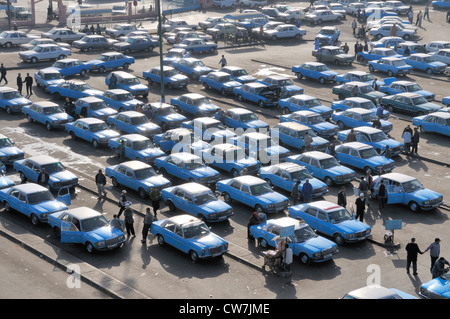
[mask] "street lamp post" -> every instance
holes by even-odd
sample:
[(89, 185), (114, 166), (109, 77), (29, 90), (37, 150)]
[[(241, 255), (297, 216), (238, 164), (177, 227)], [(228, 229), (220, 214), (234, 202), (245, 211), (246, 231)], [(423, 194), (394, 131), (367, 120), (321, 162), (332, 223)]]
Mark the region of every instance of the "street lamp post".
[(10, 4), (10, 0), (7, 0), (7, 5), (8, 21), (8, 30), (11, 30), (11, 16), (12, 14)]
[(164, 80), (163, 59), (163, 53), (162, 32), (162, 24), (161, 7), (160, 0), (156, 0), (157, 2), (156, 4), (158, 8), (158, 29), (159, 45), (160, 63), (160, 67), (161, 87), (161, 103), (165, 103), (165, 84)]

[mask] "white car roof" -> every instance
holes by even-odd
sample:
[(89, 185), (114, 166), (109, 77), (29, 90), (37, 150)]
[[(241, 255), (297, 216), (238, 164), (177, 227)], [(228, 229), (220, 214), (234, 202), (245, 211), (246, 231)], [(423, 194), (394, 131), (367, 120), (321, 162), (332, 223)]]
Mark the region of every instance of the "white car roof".
[(30, 160), (38, 164), (39, 165), (43, 165), (53, 163), (60, 162), (60, 161), (50, 156), (46, 155), (40, 155), (38, 156), (31, 157), (26, 159), (29, 160)]
[(23, 184), (19, 184), (12, 187), (13, 188), (19, 190), (24, 193), (28, 194), (45, 191), (47, 191), (49, 190), (45, 187), (35, 183), (27, 183)]
[(317, 151), (308, 151), (310, 152), (306, 152), (302, 153), (302, 155), (309, 156), (319, 160), (326, 159), (333, 157), (332, 155), (323, 152)]
[(399, 173), (388, 173), (380, 176), (381, 178), (386, 179), (387, 179), (401, 183), (407, 182), (413, 180), (417, 179), (416, 178), (411, 176)]
[(175, 186), (179, 189), (181, 189), (188, 193), (193, 194), (200, 194), (204, 193), (211, 192), (211, 189), (201, 184), (193, 182), (189, 183), (186, 183), (181, 185)]
[(131, 160), (133, 161), (129, 161), (118, 164), (120, 166), (124, 166), (133, 170), (136, 170), (151, 167), (151, 166), (145, 163), (138, 160)]
[(250, 175), (246, 175), (244, 176), (239, 176), (234, 178), (234, 180), (236, 180), (246, 185), (254, 185), (259, 184), (265, 182), (263, 179)]
[(33, 104), (42, 108), (50, 107), (59, 106), (59, 105), (53, 102), (49, 101), (37, 101), (39, 102), (34, 102)]
[(370, 145), (359, 142), (347, 142), (349, 143), (340, 144), (343, 145), (348, 146), (348, 147), (360, 150), (360, 149), (373, 148)]
[(309, 206), (315, 207), (322, 210), (327, 211), (332, 211), (336, 209), (343, 209), (343, 207), (336, 204), (328, 201), (323, 200), (321, 201), (316, 201), (306, 204)]
[(64, 213), (66, 213), (80, 220), (82, 220), (94, 217), (99, 216), (102, 214), (96, 211), (91, 208), (87, 207), (78, 207), (76, 208), (75, 208), (64, 211)]

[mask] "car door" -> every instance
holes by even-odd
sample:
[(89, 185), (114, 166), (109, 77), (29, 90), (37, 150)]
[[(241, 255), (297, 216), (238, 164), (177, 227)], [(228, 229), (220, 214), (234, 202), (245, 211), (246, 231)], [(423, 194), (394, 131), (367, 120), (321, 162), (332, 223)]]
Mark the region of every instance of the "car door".
[(120, 166), (115, 170), (115, 174), (114, 175), (118, 183), (122, 185), (126, 185), (127, 181), (125, 180), (127, 179), (126, 172), (126, 168), (122, 166)]
[(82, 236), (80, 228), (80, 221), (75, 218), (74, 218), (68, 214), (67, 214), (62, 218), (61, 223), (61, 237), (60, 239), (61, 243), (82, 243)]
[(127, 187), (131, 189), (133, 189), (137, 191), (138, 187), (137, 182), (134, 175), (134, 171), (129, 168), (128, 168), (125, 173), (124, 184)]
[(386, 187), (387, 195), (387, 204), (396, 204), (403, 203), (404, 199), (404, 191), (400, 183), (395, 182), (390, 180), (385, 180), (385, 183), (387, 183)]
[(70, 188), (67, 186), (63, 186), (65, 187), (61, 187), (58, 191), (57, 198), (56, 198), (59, 202), (63, 203), (67, 206), (70, 206), (71, 204), (71, 197)]
[(172, 198), (174, 203), (176, 207), (180, 209), (180, 210), (187, 211), (187, 208), (185, 194), (184, 190), (180, 189), (176, 189)]

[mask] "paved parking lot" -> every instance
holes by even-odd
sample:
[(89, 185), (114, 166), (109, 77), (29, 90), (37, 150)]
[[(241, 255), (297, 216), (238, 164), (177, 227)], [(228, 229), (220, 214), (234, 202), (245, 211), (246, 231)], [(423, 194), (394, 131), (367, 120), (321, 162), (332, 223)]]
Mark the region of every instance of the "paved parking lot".
[[(375, 201), (365, 216), (365, 221), (373, 230), (373, 240), (341, 247), (333, 261), (315, 265), (301, 265), (296, 259), (292, 269), (292, 280), (263, 274), (258, 267), (262, 265), (261, 249), (246, 240), (246, 226), (252, 210), (242, 205), (233, 203), (234, 215), (229, 222), (210, 225), (212, 230), (230, 242), (230, 252), (223, 260), (193, 264), (183, 255), (172, 249), (160, 248), (154, 239), (146, 246), (140, 244), (141, 216), (149, 204), (132, 191), (130, 195), (134, 210), (138, 211), (136, 226), (137, 238), (129, 241), (120, 251), (88, 255), (75, 245), (63, 245), (50, 235), (47, 227), (31, 227), (28, 220), (12, 214), (2, 214), (2, 218), (14, 224), (100, 270), (150, 298), (279, 298), (283, 299), (300, 298), (341, 298), (347, 291), (367, 285), (374, 268), (380, 270), (380, 284), (402, 290), (417, 296), (419, 286), (430, 279), (428, 254), (419, 257), (419, 277), (408, 276), (405, 271), (406, 255), (404, 247), (411, 237), (415, 237), (422, 251), (437, 236), (442, 239), (441, 255), (448, 255), (448, 211), (445, 206), (430, 212), (411, 213), (406, 207), (394, 205), (382, 211), (377, 210)], [(93, 177), (97, 171), (118, 162), (109, 149), (97, 149), (79, 140), (74, 141), (62, 130), (48, 132), (42, 125), (27, 122), (23, 115), (11, 115), (1, 112), (0, 117), (0, 133), (12, 138), (27, 156), (46, 154), (59, 159), (79, 177), (81, 185), (73, 199), (73, 206), (89, 206), (102, 212), (109, 220), (117, 211), (116, 201), (120, 191), (108, 182), (108, 196), (111, 200), (97, 202)], [(227, 49), (220, 40), (218, 53), (197, 55), (207, 66), (218, 69), (221, 55), (225, 56), (229, 65), (244, 67), (248, 73), (259, 79), (267, 75), (278, 74), (288, 76), (308, 94), (317, 97), (328, 106), (338, 98), (330, 92), (334, 84), (324, 84), (304, 79), (298, 80), (290, 70), (292, 66), (315, 60), (311, 55), (314, 39), (321, 26), (302, 25), (308, 31), (302, 40), (268, 42), (264, 45)], [(444, 195), (444, 202), (448, 203), (448, 195), (450, 143), (448, 137), (426, 133), (421, 135), (418, 157), (402, 155), (395, 159), (396, 165), (395, 171), (417, 177), (426, 186)], [(166, 100), (188, 92), (200, 93), (207, 96), (224, 110), (237, 106), (252, 110), (272, 127), (279, 122), (281, 111), (276, 108), (260, 108), (253, 104), (238, 101), (232, 97), (223, 97), (218, 93), (206, 89), (197, 81), (191, 81), (186, 89), (166, 90)], [(420, 43), (448, 39), (448, 25), (445, 21), (445, 12), (430, 10), (431, 22), (425, 19), (418, 33)], [(8, 69), (8, 79), (12, 87), (17, 73), (31, 74), (52, 64), (45, 62), (34, 65), (19, 61), (17, 49), (1, 49), (2, 60)], [(437, 103), (450, 94), (448, 78), (444, 75), (429, 76), (419, 72), (414, 72), (405, 79), (418, 82), (424, 89), (435, 93)], [(132, 54), (137, 60), (127, 71), (142, 79), (142, 72), (159, 65), (159, 55), (154, 52)], [(384, 223), (386, 219), (402, 219), (403, 229), (395, 232), (395, 241), (401, 244), (399, 251), (390, 251), (383, 247)], [(400, 141), (404, 127), (412, 121), (411, 115), (394, 113), (390, 119), (393, 124), (392, 137)], [(194, 24), (210, 16), (223, 15), (229, 11), (209, 10), (205, 12), (182, 13), (176, 16)], [(342, 33), (340, 43), (348, 43), (352, 54), (355, 39), (351, 34), (350, 18), (337, 24)], [(91, 74), (82, 79), (101, 91), (107, 90), (103, 74)], [(368, 71), (367, 63), (355, 63), (350, 66), (329, 65), (330, 69), (343, 73), (353, 70)], [(33, 102), (49, 99), (61, 104), (62, 100), (56, 100), (40, 88), (34, 87), (34, 93), (30, 98)], [(94, 59), (100, 52), (84, 53), (73, 50), (72, 56), (83, 61)], [(160, 86), (153, 84), (146, 102), (160, 101)], [(336, 203), (338, 187), (332, 185), (324, 199)], [(346, 187), (349, 203), (354, 203), (353, 186), (349, 183)], [(144, 27), (156, 32), (156, 22), (144, 20)], [(160, 213), (160, 218), (174, 215), (164, 206)], [(10, 168), (6, 174), (19, 183), (16, 172)], [(387, 78), (383, 73), (374, 73), (378, 79)], [(424, 6), (414, 6), (414, 10), (421, 10)], [(307, 6), (307, 3), (291, 3), (297, 5)], [(164, 52), (171, 48), (165, 43)], [(33, 34), (43, 30), (29, 30)], [(286, 214), (282, 213), (272, 217), (280, 217)], [(358, 171), (357, 176), (361, 176), (364, 172)]]

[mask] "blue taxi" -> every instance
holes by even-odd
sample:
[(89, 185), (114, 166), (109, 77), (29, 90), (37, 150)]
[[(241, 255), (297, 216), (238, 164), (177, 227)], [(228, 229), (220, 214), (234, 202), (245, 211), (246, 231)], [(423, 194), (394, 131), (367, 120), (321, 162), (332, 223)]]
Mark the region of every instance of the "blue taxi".
[(125, 90), (121, 89), (110, 89), (103, 93), (96, 96), (102, 99), (107, 105), (116, 110), (120, 112), (132, 110), (137, 107), (141, 107), (145, 104), (142, 101), (138, 100), (129, 92)]
[(440, 74), (444, 73), (447, 66), (447, 64), (439, 61), (438, 62), (435, 56), (431, 54), (421, 53), (416, 53), (404, 58), (405, 62), (416, 70), (424, 71), (428, 74)]
[(408, 92), (415, 93), (421, 95), (425, 97), (427, 101), (433, 101), (435, 98), (435, 94), (431, 92), (422, 89), (419, 84), (411, 81), (396, 81), (395, 79), (391, 82), (387, 80), (385, 81), (386, 85), (379, 86), (379, 91), (385, 93), (389, 95), (394, 95), (399, 93)]
[(161, 192), (162, 199), (171, 212), (175, 212), (177, 210), (181, 210), (206, 222), (218, 222), (226, 220), (233, 215), (233, 210), (231, 206), (221, 200), (219, 200), (211, 189), (198, 183), (193, 182), (165, 188)]
[(243, 132), (250, 130), (258, 132), (267, 132), (269, 128), (269, 124), (259, 119), (255, 113), (250, 110), (243, 108), (232, 108), (225, 111), (222, 118), (219, 113), (216, 113), (215, 118), (222, 121), (222, 123), (228, 127), (235, 129), (235, 131), (240, 130)]
[(142, 96), (143, 98), (147, 98), (149, 91), (148, 87), (140, 82), (140, 80), (135, 76), (129, 73), (122, 71), (114, 71), (110, 73), (105, 77), (105, 84), (109, 87), (111, 80), (110, 80), (113, 75), (116, 77), (116, 88), (125, 90), (129, 92), (134, 96)]
[(176, 111), (180, 111), (197, 117), (200, 116), (213, 116), (216, 112), (220, 110), (219, 106), (213, 104), (210, 99), (200, 94), (194, 93), (188, 93), (180, 96), (176, 97), (170, 99), (170, 104), (174, 106)]
[(166, 155), (160, 148), (156, 147), (152, 141), (149, 138), (139, 134), (127, 134), (116, 138), (112, 138), (108, 140), (108, 145), (113, 151), (116, 157), (120, 157), (119, 145), (123, 143), (124, 144), (125, 154), (124, 152), (125, 158), (132, 160), (139, 160), (145, 163), (153, 163), (156, 158)]
[(134, 57), (128, 56), (118, 52), (105, 52), (100, 55), (94, 60), (90, 60), (86, 62), (90, 67), (90, 72), (96, 72), (103, 73), (109, 69), (116, 69), (121, 67), (126, 71), (132, 63), (133, 64), (135, 61)]
[(108, 116), (114, 115), (118, 113), (115, 109), (108, 107), (105, 102), (101, 99), (97, 97), (93, 96), (84, 97), (79, 99), (75, 102), (75, 113), (77, 116), (98, 118), (102, 120), (106, 120)]
[(56, 85), (52, 85), (48, 86), (48, 92), (54, 96), (57, 99), (67, 98), (75, 100), (87, 96), (98, 96), (103, 94), (101, 90), (94, 89), (87, 83), (83, 81), (77, 81), (67, 81), (60, 83)]
[(19, 160), (24, 158), (24, 153), (22, 150), (15, 146), (15, 142), (6, 136), (2, 134), (0, 134), (0, 162), (5, 165), (11, 165), (15, 162), (13, 161)]
[(324, 105), (315, 97), (305, 94), (297, 95), (284, 99), (279, 100), (279, 106), (282, 110), (283, 114), (287, 114), (292, 112), (301, 111), (312, 111), (317, 113), (321, 115), (325, 119), (330, 119), (333, 112), (331, 108)]
[(244, 68), (235, 66), (226, 66), (219, 69), (220, 72), (224, 72), (230, 74), (234, 80), (239, 82), (243, 84), (256, 81), (256, 78), (251, 75), (249, 75), (247, 71)]
[(160, 102), (155, 102), (147, 104), (143, 108), (143, 112), (149, 119), (157, 124), (161, 127), (162, 131), (166, 131), (166, 130), (180, 127), (182, 122), (186, 121), (188, 119), (183, 115), (177, 113), (172, 105), (166, 103)]
[(210, 144), (202, 140), (195, 136), (194, 132), (186, 128), (178, 128), (174, 129), (170, 129), (163, 133), (154, 135), (153, 138), (154, 143), (163, 151), (167, 153), (176, 152), (174, 153), (182, 152), (201, 153), (201, 150), (206, 149), (211, 147)]
[(205, 75), (200, 76), (200, 81), (205, 89), (213, 89), (219, 91), (223, 96), (232, 95), (234, 88), (242, 86), (242, 84), (234, 79), (230, 74), (223, 72), (218, 71), (214, 71), (209, 73)]
[[(360, 97), (348, 97), (343, 100), (335, 101), (331, 103), (331, 108), (336, 112), (341, 112), (349, 109), (356, 108), (366, 109), (371, 111), (375, 113), (377, 112), (377, 107), (375, 103), (371, 100), (366, 98)], [(383, 119), (388, 119), (390, 116), (390, 112), (383, 109), (383, 116), (380, 117)]]
[(251, 102), (256, 103), (259, 107), (263, 108), (267, 107), (276, 106), (278, 103), (277, 87), (273, 87), (256, 81), (247, 83), (241, 86), (238, 86), (233, 89), (234, 94), (240, 102), (248, 101)]
[(369, 71), (373, 73), (373, 72), (377, 71), (385, 73), (390, 77), (395, 76), (405, 76), (411, 72), (413, 68), (405, 62), (402, 58), (394, 57), (386, 57), (379, 60), (374, 60), (368, 62)]
[(194, 80), (198, 80), (202, 75), (206, 75), (214, 70), (206, 66), (202, 60), (196, 58), (190, 57), (185, 57), (173, 62), (171, 66), (177, 70), (181, 73), (186, 75), (190, 77)]
[(70, 135), (73, 140), (80, 139), (90, 142), (96, 148), (108, 145), (108, 140), (111, 138), (116, 138), (120, 136), (120, 133), (109, 128), (107, 124), (102, 120), (95, 118), (84, 118), (65, 124), (65, 131)]
[(310, 150), (325, 151), (329, 145), (329, 141), (321, 137), (317, 136), (311, 128), (302, 124), (295, 122), (283, 122), (275, 125), (270, 129), (269, 134), (273, 139), (278, 140), (280, 144), (295, 148), (301, 151), (305, 151), (305, 144), (304, 140), (307, 134), (312, 138), (312, 142), (310, 146)]
[(280, 122), (294, 122), (302, 124), (312, 129), (318, 136), (326, 138), (331, 138), (335, 136), (338, 132), (338, 128), (335, 124), (325, 121), (323, 117), (315, 112), (311, 111), (297, 111), (290, 114), (284, 114), (280, 116)]
[(46, 68), (42, 69), (37, 72), (34, 73), (34, 77), (36, 84), (38, 87), (42, 87), (47, 93), (48, 89), (48, 86), (53, 85), (57, 85), (60, 83), (64, 82), (64, 80), (63, 76), (59, 71), (55, 69), (50, 67), (51, 68)]
[(207, 117), (199, 117), (192, 120), (188, 121), (182, 123), (181, 127), (186, 128), (194, 132), (195, 136), (202, 140), (209, 142), (219, 143), (223, 143), (227, 142), (229, 138), (238, 136), (235, 132), (234, 132), (225, 128), (225, 126), (218, 120), (213, 118)]
[(421, 132), (430, 132), (440, 134), (446, 136), (450, 136), (450, 112), (433, 112), (435, 113), (430, 113), (426, 115), (414, 117), (412, 122), (415, 126), (419, 127)]
[(154, 67), (150, 69), (143, 72), (143, 76), (148, 82), (151, 86), (154, 82), (161, 85), (162, 81), (162, 77), (164, 80), (164, 84), (167, 89), (182, 88), (186, 88), (189, 82), (189, 78), (185, 75), (181, 74), (174, 68), (166, 65), (163, 69), (164, 74), (162, 76), (160, 67)]
[(148, 137), (152, 135), (161, 133), (161, 128), (157, 125), (149, 121), (147, 117), (143, 113), (135, 111), (125, 111), (108, 117), (107, 122), (111, 129), (130, 134), (140, 134)]
[(418, 294), (422, 297), (428, 299), (450, 299), (450, 273), (446, 271), (446, 273), (442, 275), (424, 283), (420, 286)]
[(54, 63), (51, 68), (60, 72), (63, 77), (67, 77), (72, 76), (78, 74), (83, 77), (88, 73), (90, 69), (90, 65), (77, 59), (70, 58), (66, 58), (66, 59), (59, 60), (55, 62)]
[(322, 84), (329, 82), (335, 82), (338, 74), (337, 72), (328, 69), (328, 68), (325, 64), (318, 62), (307, 62), (302, 64), (291, 68), (292, 72), (296, 75), (298, 79), (302, 79), (303, 77), (318, 80)]
[[(341, 112), (337, 112), (333, 113), (332, 118), (337, 125), (342, 130), (348, 127), (353, 128), (364, 126), (373, 126), (373, 122), (377, 119), (375, 112), (366, 109), (358, 108), (352, 108)], [(388, 133), (392, 130), (393, 126), (391, 122), (381, 119), (380, 118), (381, 129), (384, 133)]]
[(259, 82), (264, 84), (273, 86), (280, 87), (282, 92), (284, 92), (284, 97), (288, 97), (296, 95), (299, 95), (304, 93), (304, 89), (294, 84), (293, 81), (286, 76), (280, 75), (271, 75), (266, 77), (261, 80), (256, 80)]
[(16, 89), (9, 87), (4, 86), (0, 88), (0, 109), (4, 110), (9, 114), (22, 112), (22, 107), (29, 105), (33, 102), (32, 101), (24, 97)]
[(39, 101), (41, 102), (36, 102), (28, 106), (24, 106), (22, 109), (23, 114), (27, 117), (28, 122), (32, 123), (34, 121), (38, 123), (44, 124), (49, 131), (55, 129), (64, 128), (65, 124), (73, 121), (74, 119), (63, 110), (61, 106), (53, 102), (47, 101)]

